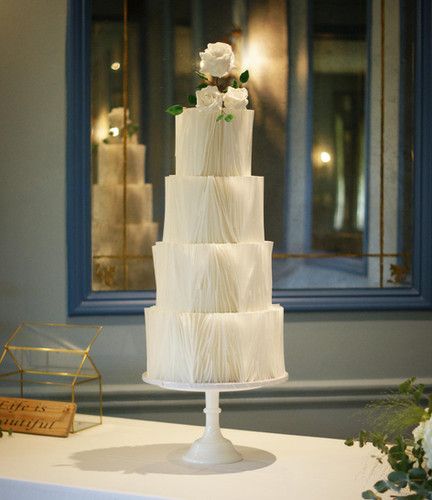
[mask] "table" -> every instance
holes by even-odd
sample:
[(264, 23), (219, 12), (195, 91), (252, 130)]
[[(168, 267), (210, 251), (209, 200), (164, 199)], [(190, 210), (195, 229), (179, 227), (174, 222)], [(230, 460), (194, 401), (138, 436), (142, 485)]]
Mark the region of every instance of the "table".
[(201, 436), (202, 427), (105, 417), (103, 425), (63, 438), (47, 437), (23, 434), (5, 435), (0, 441), (0, 500), (125, 500), (134, 499), (219, 500), (300, 500), (348, 500), (361, 498), (361, 492), (371, 487), (384, 473), (383, 468), (372, 458), (373, 448), (347, 448), (341, 440), (224, 429), (224, 435), (234, 443), (245, 459), (235, 464), (215, 466), (196, 466), (183, 463), (180, 458), (191, 442)]

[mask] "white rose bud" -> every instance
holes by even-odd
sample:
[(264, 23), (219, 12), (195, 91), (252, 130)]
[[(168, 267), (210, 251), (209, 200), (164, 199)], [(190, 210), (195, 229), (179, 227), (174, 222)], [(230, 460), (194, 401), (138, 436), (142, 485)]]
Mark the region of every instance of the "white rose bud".
[(209, 43), (204, 52), (200, 52), (200, 59), (201, 57), (200, 67), (201, 71), (207, 73), (215, 77), (222, 77), (232, 70), (234, 66), (234, 55), (231, 46), (225, 43), (219, 42), (215, 43)]
[(208, 86), (204, 88), (196, 91), (197, 103), (197, 108), (205, 109), (222, 108), (222, 99), (223, 97), (216, 86)]
[(248, 102), (248, 92), (246, 88), (238, 88), (228, 87), (227, 91), (224, 95), (223, 99), (224, 105), (227, 110), (233, 110), (246, 109)]
[[(124, 122), (124, 108), (122, 107), (117, 107), (112, 109), (108, 116), (109, 120), (110, 127), (115, 127), (120, 129), (123, 128)], [(127, 110), (127, 123), (130, 123), (129, 116), (129, 110)]]
[(424, 422), (424, 431), (422, 443), (423, 448), (425, 452), (425, 458), (427, 462), (428, 467), (432, 469), (432, 419), (427, 420), (429, 421)]

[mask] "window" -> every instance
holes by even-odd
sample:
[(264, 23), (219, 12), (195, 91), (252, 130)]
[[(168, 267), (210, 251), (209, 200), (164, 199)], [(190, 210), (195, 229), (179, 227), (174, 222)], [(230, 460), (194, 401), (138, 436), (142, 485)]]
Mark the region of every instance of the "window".
[[(154, 284), (150, 247), (162, 235), (164, 204), (164, 177), (174, 171), (174, 122), (163, 110), (174, 102), (184, 103), (196, 84), (193, 73), (196, 56), (208, 41), (225, 40), (233, 44), (239, 69), (249, 69), (251, 76), (248, 88), (255, 115), (252, 174), (265, 176), (265, 223), (267, 239), (275, 242), (273, 266), (274, 299), (292, 310), (429, 308), (431, 304), (432, 205), (429, 128), (427, 122), (431, 109), (428, 75), (431, 65), (431, 7), (428, 2), (359, 0), (348, 3), (341, 0), (294, 0), (289, 2), (226, 0), (220, 2), (113, 0), (109, 2), (83, 0), (69, 3), (68, 60), (68, 211), (69, 309), (71, 314), (115, 314), (142, 313), (142, 307), (155, 301)], [(130, 131), (127, 146), (118, 137), (114, 109), (122, 107), (129, 109)], [(137, 174), (134, 180), (120, 173), (126, 155), (129, 175)]]

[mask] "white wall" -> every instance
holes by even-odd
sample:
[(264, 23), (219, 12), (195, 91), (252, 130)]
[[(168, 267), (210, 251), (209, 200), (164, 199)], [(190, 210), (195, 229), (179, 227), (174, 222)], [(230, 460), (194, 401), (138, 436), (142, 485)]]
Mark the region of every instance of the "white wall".
[[(69, 319), (66, 310), (67, 278), (66, 274), (65, 125), (65, 58), (66, 0), (0, 0), (0, 45), (1, 49), (0, 96), (0, 342), (4, 341), (15, 326), (23, 320), (66, 322), (77, 322), (77, 318)], [(286, 386), (260, 392), (255, 399), (251, 393), (226, 399), (224, 425), (286, 432), (341, 436), (355, 430), (359, 424), (352, 417), (360, 406), (382, 388), (393, 385), (400, 379), (413, 375), (432, 381), (432, 313), (426, 312), (358, 313), (298, 313), (286, 315), (286, 351), (291, 380)], [(78, 321), (102, 324), (106, 328), (94, 347), (94, 358), (104, 377), (107, 410), (117, 414), (177, 421), (201, 421), (199, 410), (202, 401), (191, 395), (180, 396), (170, 391), (162, 392), (140, 384), (141, 373), (145, 370), (145, 354), (143, 316), (128, 317), (85, 318)]]

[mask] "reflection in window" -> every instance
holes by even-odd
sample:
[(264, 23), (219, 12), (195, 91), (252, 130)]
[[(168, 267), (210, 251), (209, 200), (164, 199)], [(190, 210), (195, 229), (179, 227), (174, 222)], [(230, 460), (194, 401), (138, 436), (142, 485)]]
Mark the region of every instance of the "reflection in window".
[(367, 66), (366, 20), (367, 0), (350, 1), (348, 9), (345, 2), (328, 2), (324, 0), (315, 0), (313, 4), (312, 45), (312, 88), (313, 100), (312, 123), (313, 136), (312, 151), (313, 186), (312, 233), (311, 248), (316, 251), (362, 254), (363, 250), (365, 214), (365, 157), (364, 153), (365, 139), (364, 129), (365, 119), (365, 81)]
[[(163, 112), (172, 103), (184, 104), (198, 82), (193, 76), (197, 54), (209, 42), (220, 40), (233, 44), (239, 71), (249, 69), (250, 107), (255, 110), (252, 174), (265, 176), (265, 218), (266, 238), (275, 242), (273, 284), (278, 289), (389, 287), (409, 285), (412, 247), (412, 139), (413, 135), (412, 94), (415, 22), (414, 0), (385, 0), (382, 14), (380, 0), (314, 0), (310, 2), (271, 0), (160, 0), (92, 0), (92, 126), (93, 290), (154, 290), (151, 245), (162, 236), (164, 208), (164, 177), (174, 172), (174, 120)], [(124, 79), (123, 7), (128, 4), (128, 121), (127, 172), (124, 183), (123, 120), (118, 108), (124, 107)]]
[[(123, 18), (123, 1), (111, 2), (92, 2), (92, 42), (91, 46), (92, 74), (92, 147), (93, 151), (92, 166), (92, 218), (93, 290), (130, 290), (151, 289), (155, 288), (151, 248), (158, 236), (158, 226), (153, 217), (153, 185), (146, 180), (145, 164), (146, 152), (142, 132), (142, 84), (143, 80), (140, 47), (141, 33), (139, 21), (143, 16), (140, 4), (131, 2), (128, 13), (129, 21), (127, 27), (127, 58), (125, 58), (125, 48)], [(124, 116), (125, 88), (127, 89), (127, 112)], [(125, 130), (127, 146), (122, 143)]]

